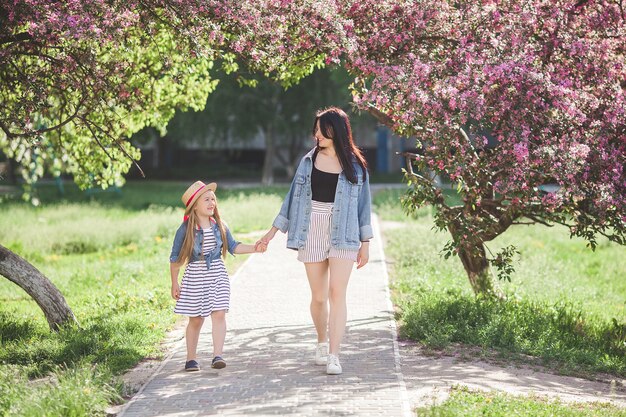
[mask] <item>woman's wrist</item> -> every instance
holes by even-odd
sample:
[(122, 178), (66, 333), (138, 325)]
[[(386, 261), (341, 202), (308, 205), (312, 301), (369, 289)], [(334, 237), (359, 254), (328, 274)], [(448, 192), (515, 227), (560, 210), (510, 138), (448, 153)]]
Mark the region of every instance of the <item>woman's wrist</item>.
[(269, 239), (269, 240), (273, 239), (278, 229), (277, 228), (273, 226), (264, 237), (264, 239)]

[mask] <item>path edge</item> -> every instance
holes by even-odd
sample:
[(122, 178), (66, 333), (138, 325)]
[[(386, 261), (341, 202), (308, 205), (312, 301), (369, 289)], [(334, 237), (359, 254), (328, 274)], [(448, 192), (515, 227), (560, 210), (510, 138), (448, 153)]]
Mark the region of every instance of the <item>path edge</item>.
[(398, 384), (400, 388), (400, 399), (402, 403), (402, 407), (403, 417), (413, 417), (406, 386), (402, 372), (401, 361), (401, 356), (399, 347), (397, 326), (395, 321), (393, 304), (391, 299), (390, 282), (385, 255), (383, 247), (383, 242), (380, 223), (376, 214), (372, 213), (373, 224), (375, 222), (374, 233), (374, 238), (379, 240), (378, 250), (383, 273), (382, 280), (383, 278), (385, 289), (385, 294), (387, 305), (388, 313), (390, 317), (390, 332), (392, 336), (394, 355), (395, 373), (398, 380)]

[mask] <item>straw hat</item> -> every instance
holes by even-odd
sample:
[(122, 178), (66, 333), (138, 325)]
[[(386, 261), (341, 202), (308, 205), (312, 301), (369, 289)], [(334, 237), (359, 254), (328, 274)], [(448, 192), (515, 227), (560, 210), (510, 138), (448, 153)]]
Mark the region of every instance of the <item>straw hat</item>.
[(196, 181), (185, 191), (181, 198), (182, 201), (185, 206), (185, 213), (187, 214), (197, 199), (208, 190), (215, 191), (218, 185), (214, 182), (207, 184), (200, 181)]

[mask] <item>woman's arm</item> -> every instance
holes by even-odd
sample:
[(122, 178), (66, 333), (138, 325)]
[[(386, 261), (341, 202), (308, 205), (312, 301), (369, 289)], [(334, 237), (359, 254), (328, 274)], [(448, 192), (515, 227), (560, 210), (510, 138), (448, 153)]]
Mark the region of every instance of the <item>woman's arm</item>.
[(368, 263), (369, 259), (369, 241), (363, 241), (365, 242), (361, 242), (361, 246), (359, 249), (357, 257), (357, 269), (358, 269), (364, 266)]
[(368, 241), (373, 237), (373, 230), (371, 224), (371, 199), (369, 179), (369, 174), (367, 174), (358, 197), (358, 212), (359, 234), (359, 240), (363, 242)]
[(373, 236), (373, 232), (371, 224), (371, 198), (369, 182), (369, 175), (367, 172), (359, 195), (358, 206), (359, 238), (361, 242), (357, 257), (357, 270), (367, 264), (369, 260), (369, 241)]
[(279, 229), (277, 228), (278, 227), (272, 226), (270, 230), (260, 239), (257, 243), (261, 242), (267, 244), (274, 238), (276, 233)]

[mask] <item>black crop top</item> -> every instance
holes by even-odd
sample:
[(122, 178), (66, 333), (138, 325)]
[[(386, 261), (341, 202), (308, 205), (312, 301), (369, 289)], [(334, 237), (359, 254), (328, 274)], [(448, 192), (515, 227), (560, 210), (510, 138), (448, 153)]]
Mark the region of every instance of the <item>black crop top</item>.
[(317, 155), (316, 151), (313, 156), (313, 165), (311, 177), (312, 200), (320, 202), (334, 202), (334, 201), (339, 174), (330, 173), (321, 171), (315, 167), (315, 162)]

